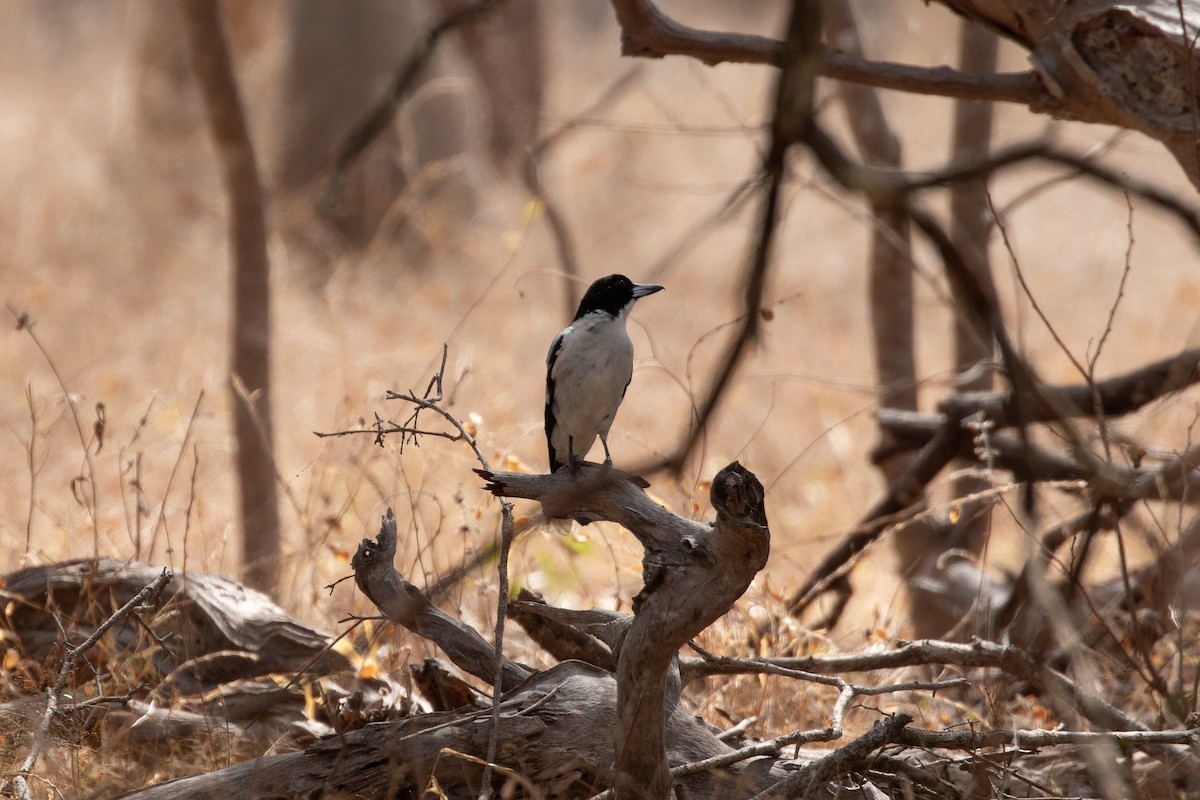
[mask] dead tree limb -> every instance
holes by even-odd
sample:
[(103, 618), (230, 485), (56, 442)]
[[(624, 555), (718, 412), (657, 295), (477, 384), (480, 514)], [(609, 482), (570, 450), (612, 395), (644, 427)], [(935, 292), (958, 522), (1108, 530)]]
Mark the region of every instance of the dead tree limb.
[(644, 545), (644, 587), (635, 600), (635, 616), (617, 651), (618, 713), (615, 788), (616, 798), (667, 798), (671, 784), (665, 750), (666, 687), (668, 671), (680, 647), (727, 611), (765, 564), (770, 549), (763, 490), (757, 479), (735, 461), (714, 476), (711, 499), (718, 516), (712, 526), (683, 519), (655, 503), (644, 493), (641, 481), (617, 470), (587, 465), (575, 476), (566, 471), (548, 475), (481, 472), (492, 492), (505, 497), (538, 500), (548, 517), (569, 518), (585, 523), (603, 518), (627, 528)]
[[(1019, 103), (1057, 118), (1112, 125), (1139, 131), (1165, 144), (1194, 185), (1200, 183), (1200, 168), (1194, 134), (1197, 114), (1194, 47), (1200, 15), (1200, 4), (1193, 0), (1153, 0), (1138, 4), (1078, 3), (1065, 8), (1059, 0), (1028, 0), (1001, 4), (990, 0), (939, 0), (944, 5), (1028, 49), (1034, 68), (1030, 73), (974, 74), (941, 67), (933, 68), (869, 61), (829, 49), (823, 56), (823, 76), (902, 91), (966, 99)], [(611, 0), (622, 31), (622, 55), (650, 58), (678, 55), (696, 59), (708, 65), (729, 62), (782, 65), (784, 43), (767, 37), (690, 28), (664, 14), (651, 0)]]
[[(491, 683), (496, 675), (496, 651), (474, 629), (435, 606), (414, 586), (398, 574), (393, 565), (397, 547), (396, 519), (390, 507), (382, 519), (378, 540), (363, 539), (352, 560), (357, 585), (389, 620), (439, 645), (459, 668), (487, 683)], [(530, 670), (504, 658), (501, 669), (503, 689), (509, 690), (530, 676)]]
[(906, 714), (899, 714), (884, 720), (879, 721), (864, 735), (824, 757), (798, 770), (792, 775), (756, 796), (751, 800), (767, 800), (774, 797), (811, 796), (812, 790), (833, 774), (842, 774), (863, 771), (868, 756), (890, 743), (897, 742), (908, 724), (912, 722), (912, 717)]

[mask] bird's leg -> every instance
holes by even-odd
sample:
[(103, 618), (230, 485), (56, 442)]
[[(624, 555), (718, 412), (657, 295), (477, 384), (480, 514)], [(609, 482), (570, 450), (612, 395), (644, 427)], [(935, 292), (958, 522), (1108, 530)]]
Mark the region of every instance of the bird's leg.
[(607, 434), (601, 434), (600, 437), (605, 454), (604, 465), (608, 467), (612, 467), (612, 460), (607, 442)]
[(580, 471), (581, 457), (574, 452), (574, 441), (573, 436), (568, 436), (568, 466), (572, 474), (576, 474)]

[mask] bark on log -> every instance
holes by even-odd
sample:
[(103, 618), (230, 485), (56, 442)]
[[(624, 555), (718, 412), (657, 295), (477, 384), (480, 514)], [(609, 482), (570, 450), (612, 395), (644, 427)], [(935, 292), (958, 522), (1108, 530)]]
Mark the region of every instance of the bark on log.
[[(226, 800), (256, 800), (266, 797), (390, 797), (420, 794), (434, 779), (448, 798), (477, 797), (483, 766), (472, 759), (486, 752), (491, 710), (424, 715), (376, 725), (325, 740), (298, 752), (250, 760), (222, 770), (173, 781), (122, 796), (138, 800), (182, 800), (202, 797)], [(532, 677), (502, 700), (499, 751), (504, 768), (498, 782), (536, 787), (542, 797), (586, 796), (610, 785), (614, 754), (612, 738), (605, 733), (616, 728), (616, 684), (610, 673), (580, 662), (565, 662)], [(687, 797), (700, 798), (746, 797), (788, 775), (771, 759), (759, 759), (723, 774), (696, 774), (678, 780)], [(703, 725), (679, 709), (669, 717), (669, 758), (674, 765), (732, 752)]]
[[(144, 649), (150, 656), (159, 675), (168, 676), (174, 690), (189, 694), (206, 692), (229, 681), (263, 674), (295, 672), (311, 662), (310, 670), (317, 675), (351, 667), (341, 654), (326, 649), (331, 635), (301, 623), (284, 612), (264, 594), (223, 577), (201, 573), (177, 574), (162, 595), (154, 631), (168, 646), (155, 646), (141, 625), (120, 626), (114, 633), (117, 645), (123, 649)], [(126, 602), (158, 575), (161, 568), (104, 558), (98, 561), (84, 560), (26, 568), (3, 577), (6, 595), (15, 600), (10, 614), (0, 617), (0, 627), (18, 636), (28, 657), (42, 660), (62, 637), (53, 615), (58, 614), (70, 635), (85, 638), (118, 606)]]

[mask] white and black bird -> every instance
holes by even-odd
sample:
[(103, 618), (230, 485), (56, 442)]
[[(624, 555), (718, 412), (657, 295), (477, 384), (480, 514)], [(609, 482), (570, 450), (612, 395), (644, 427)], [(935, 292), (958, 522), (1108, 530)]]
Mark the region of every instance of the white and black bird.
[(626, 330), (627, 317), (636, 300), (661, 290), (663, 286), (634, 283), (623, 275), (615, 274), (596, 280), (588, 289), (582, 299), (573, 322), (556, 336), (548, 352), (545, 428), (549, 452), (550, 472), (555, 472), (564, 464), (575, 465), (584, 458), (598, 437), (605, 448), (605, 465), (612, 462), (606, 438), (632, 376), (633, 347)]

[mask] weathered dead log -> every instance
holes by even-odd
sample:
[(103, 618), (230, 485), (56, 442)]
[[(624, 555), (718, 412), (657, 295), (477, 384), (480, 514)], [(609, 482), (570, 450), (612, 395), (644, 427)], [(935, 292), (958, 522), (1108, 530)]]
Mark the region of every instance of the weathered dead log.
[[(148, 653), (160, 675), (166, 676), (171, 689), (187, 694), (204, 692), (232, 680), (273, 673), (297, 672), (307, 665), (313, 675), (351, 668), (345, 657), (326, 648), (331, 635), (306, 625), (288, 615), (264, 594), (221, 576), (194, 572), (176, 575), (162, 595), (154, 630), (164, 646), (158, 646), (143, 625), (124, 625), (113, 632), (118, 647)], [(128, 601), (161, 572), (159, 567), (104, 558), (97, 561), (82, 560), (25, 568), (4, 577), (5, 594), (13, 601), (11, 613), (0, 618), (0, 626), (18, 636), (29, 657), (43, 661), (62, 636), (56, 617), (72, 636), (86, 637), (117, 607)]]
[(575, 519), (582, 523), (602, 518), (627, 528), (644, 545), (644, 587), (635, 600), (636, 614), (617, 651), (618, 717), (615, 793), (616, 798), (667, 798), (672, 787), (665, 750), (664, 703), (667, 698), (667, 677), (680, 648), (729, 609), (768, 560), (769, 539), (762, 486), (750, 472), (735, 461), (715, 475), (710, 496), (717, 515), (716, 523), (705, 524), (680, 518), (650, 499), (643, 490), (642, 481), (612, 468), (587, 466), (575, 473), (565, 469), (551, 475), (480, 472), (497, 495), (538, 500), (548, 517)]
[[(266, 797), (348, 796), (378, 798), (420, 793), (435, 781), (446, 798), (476, 798), (483, 769), (478, 757), (486, 751), (491, 724), (491, 709), (419, 716), (371, 726), (314, 744), (304, 751), (255, 759), (218, 771), (169, 782), (124, 795), (135, 800), (180, 800), (198, 798), (249, 800)], [(609, 733), (616, 730), (617, 687), (611, 673), (573, 660), (532, 676), (502, 700), (498, 750), (503, 768), (498, 783), (515, 783), (523, 796), (582, 797), (603, 789), (612, 782), (613, 742)], [(787, 776), (770, 758), (747, 762), (741, 770), (724, 770), (687, 776), (678, 780), (689, 798), (745, 797)], [(688, 763), (731, 752), (704, 725), (679, 708), (669, 718), (668, 753), (672, 764)]]

